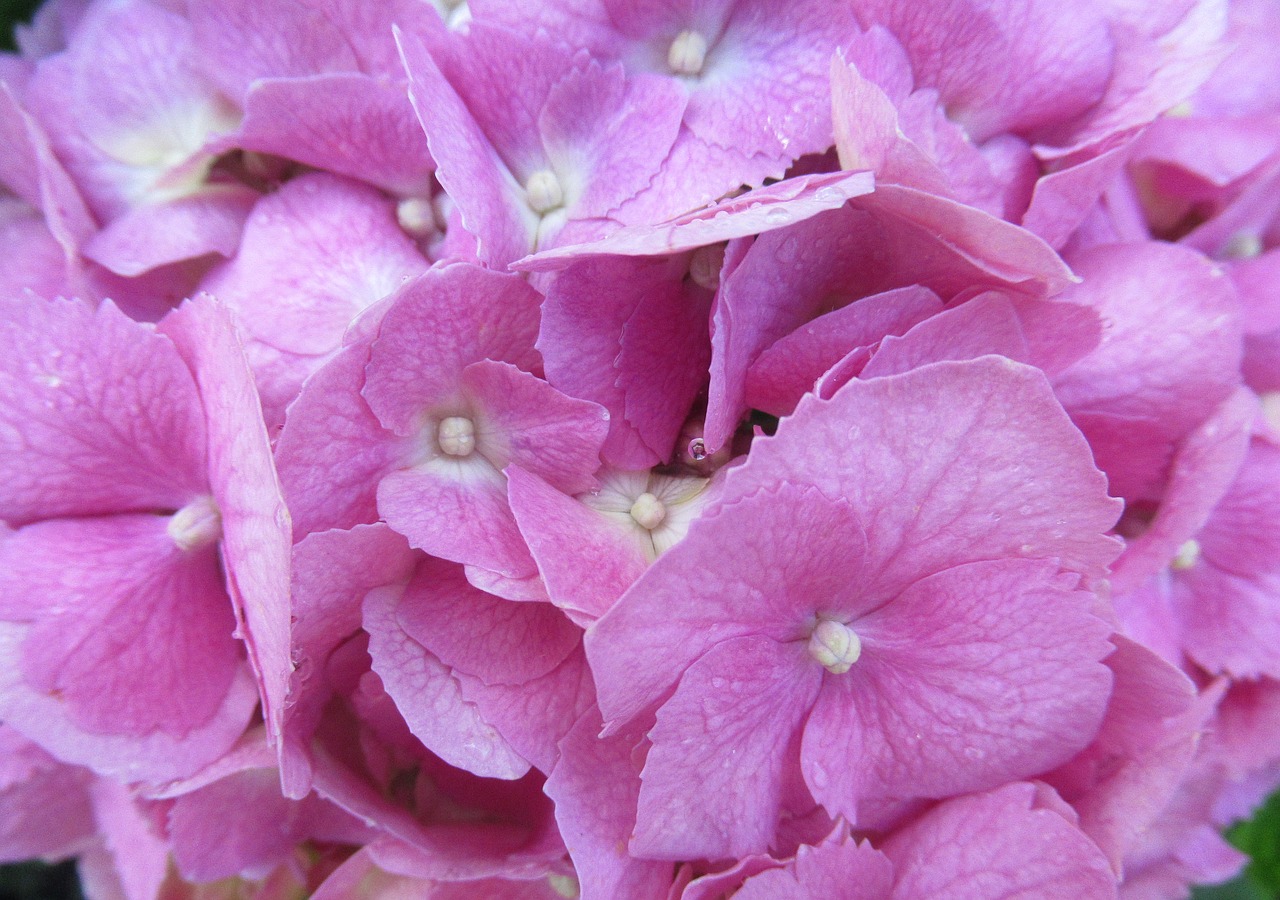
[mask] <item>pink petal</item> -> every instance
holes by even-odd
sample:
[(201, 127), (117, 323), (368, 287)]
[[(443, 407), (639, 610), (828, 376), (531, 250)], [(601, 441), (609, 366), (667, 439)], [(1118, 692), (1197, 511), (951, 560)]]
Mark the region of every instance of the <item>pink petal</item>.
[(50, 302), (29, 296), (0, 303), (0, 392), (7, 398), (1, 409), (0, 484), (4, 484), (0, 517), (12, 524), (48, 517), (98, 515), (129, 510), (177, 509), (208, 490), (205, 459), (206, 431), (193, 378), (169, 340), (128, 319), (108, 302), (96, 312), (75, 300)]
[(943, 803), (890, 838), (881, 849), (894, 863), (897, 874), (894, 896), (966, 900), (978, 894), (1006, 897), (1047, 896), (1104, 898), (1116, 896), (1116, 881), (1102, 853), (1074, 824), (1063, 804), (1049, 789), (1025, 782), (1010, 784), (984, 794), (973, 795)]
[(781, 807), (780, 788), (784, 771), (794, 765), (792, 737), (803, 721), (821, 685), (822, 668), (808, 660), (802, 644), (782, 644), (770, 637), (751, 635), (731, 638), (713, 646), (686, 670), (674, 695), (659, 710), (655, 727), (648, 735), (653, 743), (644, 766), (632, 852), (643, 857), (676, 859), (737, 857), (766, 850), (772, 841)]
[(671, 864), (634, 858), (626, 848), (635, 820), (635, 811), (640, 788), (638, 768), (631, 757), (639, 736), (627, 732), (604, 740), (597, 737), (602, 725), (598, 711), (592, 708), (578, 720), (560, 744), (561, 754), (543, 789), (555, 803), (557, 823), (568, 847), (583, 896), (638, 900), (659, 895), (672, 883)]
[(400, 596), (397, 588), (370, 591), (364, 599), (364, 628), (370, 635), (369, 650), (374, 671), (378, 673), (410, 730), (427, 748), (450, 764), (484, 777), (518, 779), (529, 771), (530, 766), (472, 704), (464, 701), (460, 688), (449, 667), (414, 638), (397, 618), (402, 606), (413, 606), (413, 597)]
[(165, 319), (160, 329), (173, 340), (191, 367), (202, 396), (209, 438), (209, 478), (223, 526), (222, 557), (239, 632), (244, 637), (250, 661), (262, 685), (263, 713), (271, 745), (281, 747), (285, 694), (291, 669), (289, 596), (291, 549), (291, 519), (285, 505), (257, 395), (240, 338), (229, 312), (210, 297), (202, 296), (188, 302)]
[[(996, 357), (971, 361), (936, 363), (898, 376), (848, 384), (827, 401), (807, 396), (771, 439), (756, 439), (747, 462), (728, 473), (722, 503), (731, 503), (766, 486), (785, 483), (812, 484), (828, 496), (846, 498), (865, 527), (870, 549), (865, 589), (869, 595), (893, 594), (923, 575), (979, 559), (1057, 557), (1066, 569), (1099, 575), (1120, 549), (1105, 533), (1116, 520), (1118, 502), (1106, 497), (1103, 478), (1093, 465), (1088, 448), (1053, 396), (1042, 373)], [(918, 434), (934, 435), (926, 444), (915, 439)]]
[(623, 228), (600, 240), (588, 244), (563, 246), (525, 258), (511, 267), (523, 271), (547, 271), (560, 268), (571, 261), (590, 256), (604, 255), (653, 256), (677, 253), (735, 238), (758, 234), (808, 219), (821, 212), (841, 207), (848, 199), (870, 192), (874, 186), (869, 172), (846, 173), (841, 172), (797, 177), (759, 188), (709, 207), (682, 215), (658, 225), (639, 225)]
[(1110, 672), (1099, 661), (1111, 651), (1108, 626), (1091, 614), (1094, 596), (1063, 583), (1053, 563), (1006, 559), (951, 568), (918, 581), (889, 603), (848, 623), (864, 647), (848, 676), (827, 676), (806, 727), (801, 756), (807, 784), (831, 814), (853, 819), (862, 797), (940, 797), (993, 787), (1059, 765), (1089, 742), (1101, 722), (1111, 684)]

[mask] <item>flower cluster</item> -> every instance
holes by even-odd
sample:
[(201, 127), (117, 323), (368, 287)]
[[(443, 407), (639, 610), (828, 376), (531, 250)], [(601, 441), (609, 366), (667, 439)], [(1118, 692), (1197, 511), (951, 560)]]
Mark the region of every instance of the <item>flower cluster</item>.
[(830, 898), (1174, 897), (1237, 872), (1243, 860), (1218, 834), (1280, 783), (1280, 54), (1275, 0), (930, 0), (49, 0), (0, 67), (0, 859), (75, 857), (92, 899), (404, 897), (619, 900)]

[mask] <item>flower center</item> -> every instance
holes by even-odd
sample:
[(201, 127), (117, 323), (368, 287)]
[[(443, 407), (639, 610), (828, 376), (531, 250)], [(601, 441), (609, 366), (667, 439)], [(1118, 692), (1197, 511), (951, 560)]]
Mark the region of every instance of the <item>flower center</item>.
[(861, 655), (861, 642), (856, 633), (846, 625), (835, 620), (821, 619), (811, 634), (808, 644), (808, 650), (812, 658), (833, 674), (845, 674)]
[(436, 215), (434, 206), (431, 200), (422, 198), (405, 198), (398, 203), (396, 212), (398, 223), (403, 230), (411, 236), (421, 238), (433, 234), (437, 229)]
[(475, 450), (475, 431), (473, 422), (468, 418), (460, 416), (452, 416), (444, 419), (440, 422), (437, 431), (437, 441), (442, 452), (447, 455), (461, 458), (469, 456)]
[(564, 201), (563, 189), (555, 173), (549, 169), (539, 169), (530, 176), (525, 185), (526, 196), (528, 204), (533, 211), (541, 215), (560, 207)]
[(713, 291), (718, 289), (721, 270), (724, 262), (725, 244), (716, 244), (703, 247), (696, 250), (690, 260), (689, 269), (691, 279), (697, 284), (705, 289)]
[(667, 57), (668, 65), (674, 75), (695, 76), (702, 72), (708, 47), (706, 40), (700, 33), (692, 30), (685, 30), (678, 34), (670, 46)]
[(217, 542), (222, 536), (222, 523), (219, 509), (211, 496), (203, 496), (189, 503), (170, 517), (166, 530), (168, 535), (181, 550), (190, 551)]
[(648, 530), (656, 529), (666, 519), (667, 511), (661, 500), (652, 493), (644, 492), (636, 499), (630, 509), (630, 515), (639, 525)]
[(1200, 557), (1201, 547), (1197, 540), (1191, 539), (1181, 545), (1170, 565), (1176, 571), (1182, 571), (1193, 567)]

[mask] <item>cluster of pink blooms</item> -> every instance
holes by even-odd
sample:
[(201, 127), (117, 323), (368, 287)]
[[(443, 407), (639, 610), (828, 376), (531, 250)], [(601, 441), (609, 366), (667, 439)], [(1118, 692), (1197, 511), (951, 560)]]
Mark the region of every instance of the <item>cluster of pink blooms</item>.
[(92, 900), (211, 898), (622, 900), (1175, 897), (1237, 873), (1245, 859), (1219, 836), (1280, 783), (1280, 47), (1280, 3), (1269, 0), (423, 0), (50, 0), (0, 67), (0, 859), (75, 858)]

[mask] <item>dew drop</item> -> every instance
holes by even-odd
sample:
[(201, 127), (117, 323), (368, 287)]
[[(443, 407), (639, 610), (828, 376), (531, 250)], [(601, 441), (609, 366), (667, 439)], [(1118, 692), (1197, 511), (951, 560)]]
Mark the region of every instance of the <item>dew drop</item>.
[(782, 208), (772, 208), (766, 211), (765, 216), (766, 222), (776, 226), (788, 224), (792, 221), (792, 215), (789, 210)]
[(695, 438), (690, 443), (688, 447), (689, 456), (695, 461), (702, 461), (706, 459), (709, 454), (706, 447), (705, 442), (702, 438)]

